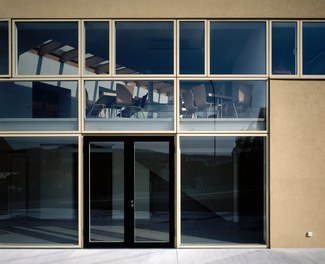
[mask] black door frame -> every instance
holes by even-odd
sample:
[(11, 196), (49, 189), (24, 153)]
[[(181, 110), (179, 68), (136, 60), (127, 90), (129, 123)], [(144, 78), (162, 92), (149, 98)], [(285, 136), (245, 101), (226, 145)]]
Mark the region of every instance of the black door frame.
[[(175, 198), (175, 157), (174, 136), (84, 136), (84, 146), (83, 148), (84, 158), (84, 227), (83, 231), (84, 247), (89, 248), (175, 248)], [(134, 143), (137, 142), (169, 142), (169, 173), (170, 177), (169, 186), (169, 224), (169, 242), (134, 242), (134, 209), (130, 205), (130, 201), (134, 196), (134, 166), (131, 166), (125, 162), (132, 160), (134, 162)], [(124, 242), (90, 242), (89, 239), (89, 191), (89, 142), (104, 142), (106, 141), (112, 142), (117, 141), (125, 143), (124, 173), (127, 180), (124, 181), (124, 215), (125, 222), (124, 226), (125, 230), (124, 234), (125, 238)], [(133, 175), (131, 177), (127, 175)]]

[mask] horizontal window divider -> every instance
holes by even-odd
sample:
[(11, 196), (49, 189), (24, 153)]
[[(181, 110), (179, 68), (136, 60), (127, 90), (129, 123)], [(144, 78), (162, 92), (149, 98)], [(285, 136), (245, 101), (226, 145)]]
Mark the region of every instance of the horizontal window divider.
[(5, 133), (0, 132), (0, 137), (23, 137), (21, 136), (30, 137), (53, 137), (51, 136), (60, 137), (78, 137), (83, 135), (79, 132), (74, 133), (61, 131), (56, 132), (52, 131), (32, 131), (10, 132), (6, 131)]
[(198, 131), (197, 133), (193, 133), (193, 131), (188, 132), (182, 131), (181, 131), (177, 133), (177, 136), (181, 137), (184, 136), (194, 137), (207, 136), (230, 136), (228, 137), (235, 136), (257, 136), (266, 137), (268, 136), (268, 132), (264, 131), (250, 131), (252, 132), (245, 131), (241, 132), (235, 131), (220, 131), (220, 133), (219, 133), (215, 131)]

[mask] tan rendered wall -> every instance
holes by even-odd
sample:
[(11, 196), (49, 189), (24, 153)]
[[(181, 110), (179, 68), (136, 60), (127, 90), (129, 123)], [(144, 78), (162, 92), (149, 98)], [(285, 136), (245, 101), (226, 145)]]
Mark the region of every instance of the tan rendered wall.
[[(270, 86), (270, 173), (270, 217), (271, 247), (325, 247), (325, 123), (324, 119), (325, 111), (325, 81), (288, 81), (272, 80)], [(306, 231), (312, 231), (314, 235), (311, 239), (305, 237)]]
[(265, 18), (325, 18), (325, 0), (0, 0), (0, 18)]

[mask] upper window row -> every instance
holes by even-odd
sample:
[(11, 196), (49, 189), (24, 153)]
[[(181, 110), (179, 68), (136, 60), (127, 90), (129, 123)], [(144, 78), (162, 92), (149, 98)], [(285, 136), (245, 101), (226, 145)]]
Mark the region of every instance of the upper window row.
[[(99, 75), (173, 75), (206, 75), (267, 75), (267, 21), (209, 21), (209, 25), (204, 21), (179, 21), (177, 31), (174, 21), (113, 21), (83, 21), (83, 42), (80, 48), (79, 21), (19, 21), (15, 21), (14, 32), (13, 66), (15, 76), (56, 75), (78, 75), (81, 67), (85, 76)], [(273, 21), (271, 25), (271, 72), (275, 75), (297, 75), (298, 69), (298, 34), (298, 22), (283, 21), (279, 22)], [(302, 68), (302, 74), (309, 75), (325, 75), (325, 22), (302, 22)], [(0, 75), (8, 75), (10, 66), (9, 31), (8, 21), (0, 21)]]

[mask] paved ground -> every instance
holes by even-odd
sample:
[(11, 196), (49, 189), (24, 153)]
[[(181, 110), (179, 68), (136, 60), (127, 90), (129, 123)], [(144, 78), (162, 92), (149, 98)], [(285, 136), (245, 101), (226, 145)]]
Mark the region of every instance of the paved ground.
[(70, 263), (81, 264), (85, 263), (90, 264), (110, 263), (119, 264), (133, 264), (137, 263), (142, 264), (148, 263), (159, 264), (215, 264), (236, 264), (234, 263), (255, 264), (325, 264), (325, 249), (0, 249), (0, 264), (12, 263), (17, 264), (37, 264), (58, 263), (63, 264)]

